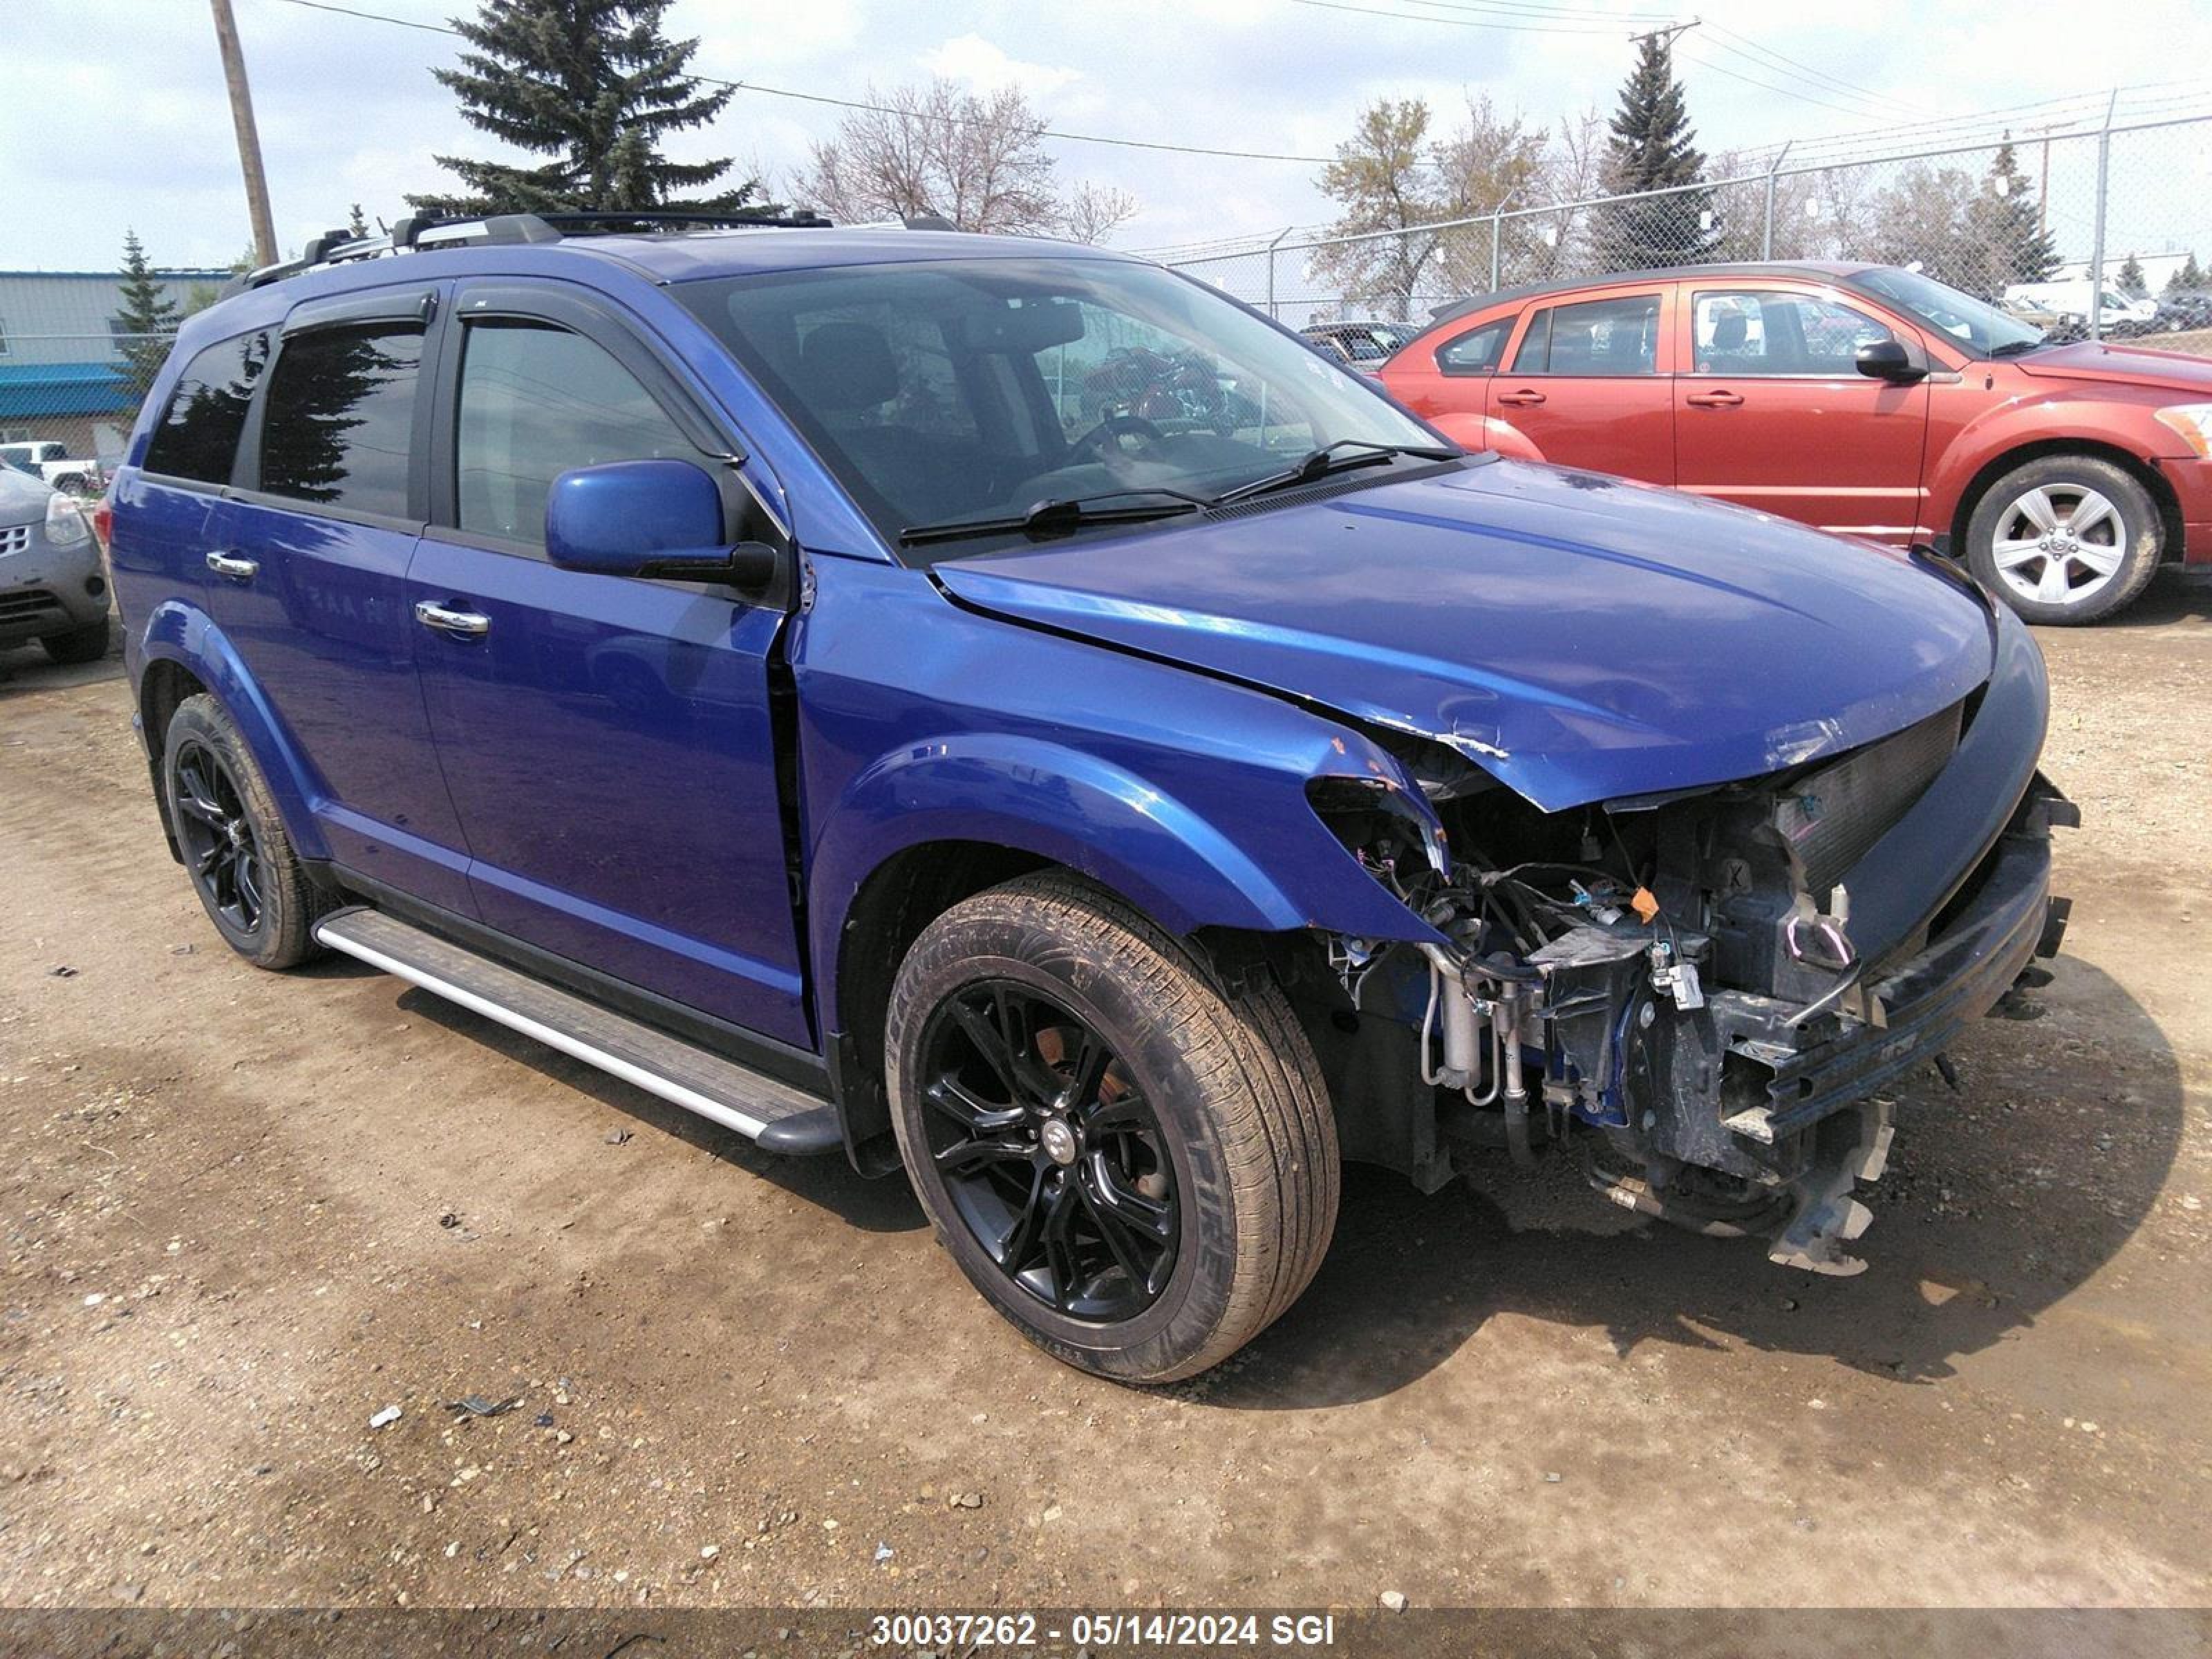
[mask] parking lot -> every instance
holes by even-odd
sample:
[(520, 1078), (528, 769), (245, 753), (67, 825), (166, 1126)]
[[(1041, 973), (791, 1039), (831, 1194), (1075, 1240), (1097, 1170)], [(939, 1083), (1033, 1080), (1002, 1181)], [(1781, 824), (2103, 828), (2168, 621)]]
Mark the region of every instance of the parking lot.
[[(1785, 1274), (1753, 1246), (1690, 1237), (1610, 1212), (1564, 1166), (1524, 1182), (1501, 1163), (1433, 1197), (1354, 1170), (1332, 1255), (1304, 1301), (1237, 1360), (1189, 1385), (1143, 1394), (1082, 1377), (1026, 1347), (958, 1278), (901, 1182), (863, 1182), (839, 1162), (787, 1163), (463, 1012), (343, 962), (283, 977), (253, 973), (222, 949), (161, 842), (118, 665), (58, 671), (29, 651), (0, 660), (0, 1124), (7, 1255), (0, 1310), (0, 1601), (14, 1604), (1331, 1604), (1494, 1605), (2202, 1604), (2209, 1591), (2212, 1334), (2208, 1243), (2212, 791), (2201, 712), (2212, 691), (2212, 585), (2167, 576), (2120, 623), (2044, 636), (2055, 683), (2047, 770), (2083, 809), (2058, 858), (2075, 918), (2052, 985), (1980, 1025), (1956, 1051), (1965, 1092), (1915, 1076), (1858, 1279)], [(475, 1418), (447, 1406), (472, 1395), (513, 1410)]]

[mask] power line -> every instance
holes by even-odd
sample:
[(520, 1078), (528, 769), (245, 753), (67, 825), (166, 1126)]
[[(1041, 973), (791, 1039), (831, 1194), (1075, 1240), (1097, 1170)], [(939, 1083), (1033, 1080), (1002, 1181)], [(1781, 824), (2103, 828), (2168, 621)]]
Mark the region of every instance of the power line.
[[(1327, 166), (1332, 157), (1237, 149), (1131, 139), (1045, 127), (1039, 136), (1069, 143), (1230, 159), (1279, 161), (1310, 166)], [(927, 115), (868, 101), (768, 85), (761, 82), (697, 75), (689, 77), (706, 85), (837, 107), (932, 120), (955, 125), (982, 125), (959, 117)], [(451, 27), (338, 3), (334, 0), (282, 0), (285, 3), (308, 9), (457, 38), (465, 38)]]
[(1836, 76), (1767, 47), (1748, 36), (1711, 20), (1704, 20), (1709, 31), (1741, 44), (1740, 47), (1718, 41), (1714, 44), (1750, 61), (1752, 53), (1801, 72), (1849, 94), (1856, 94), (1870, 102), (1917, 114), (1919, 106)]
[(1406, 3), (1444, 10), (1597, 21), (1613, 25), (1626, 22), (1667, 21), (1675, 14), (1662, 11), (1625, 11), (1539, 3), (1537, 0), (1406, 0)]
[(1486, 16), (1429, 16), (1351, 3), (1345, 0), (1291, 0), (1291, 4), (1401, 21), (1442, 25), (1510, 33), (1600, 36), (1615, 33), (1615, 27), (1594, 21), (1585, 23), (1564, 20), (1551, 23), (1524, 23), (1492, 21)]

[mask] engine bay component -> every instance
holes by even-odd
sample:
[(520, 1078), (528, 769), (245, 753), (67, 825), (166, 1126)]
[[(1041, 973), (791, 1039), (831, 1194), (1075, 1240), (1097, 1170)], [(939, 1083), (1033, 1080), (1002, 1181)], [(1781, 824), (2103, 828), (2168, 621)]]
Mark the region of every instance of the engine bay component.
[(1470, 786), (1468, 763), (1403, 743), (1419, 794), (1371, 779), (1329, 780), (1311, 792), (1316, 811), (1362, 865), (1437, 933), (1413, 948), (1333, 940), (1331, 961), (1355, 1007), (1419, 1009), (1416, 1071), (1435, 1115), (1465, 1145), (1504, 1145), (1519, 1164), (1534, 1163), (1540, 1146), (1582, 1141), (1589, 1182), (1614, 1203), (1698, 1231), (1765, 1236), (1776, 1263), (1827, 1274), (1862, 1270), (1845, 1249), (1873, 1219), (1854, 1188), (1881, 1177), (1893, 1132), (1893, 1105), (1879, 1091), (1913, 1065), (1936, 1060), (1962, 1024), (1986, 1011), (2038, 956), (2056, 951), (2065, 903), (2048, 896), (2050, 825), (2075, 822), (2073, 808), (2038, 775), (1964, 879), (1918, 901), (1923, 921), (1871, 954), (1852, 935), (1854, 899), (1871, 892), (1886, 916), (1899, 911), (1898, 884), (1927, 878), (1884, 851), (1959, 750), (1972, 723), (1963, 704), (1850, 754), (1761, 778), (1660, 799), (1544, 812), (1510, 792)]

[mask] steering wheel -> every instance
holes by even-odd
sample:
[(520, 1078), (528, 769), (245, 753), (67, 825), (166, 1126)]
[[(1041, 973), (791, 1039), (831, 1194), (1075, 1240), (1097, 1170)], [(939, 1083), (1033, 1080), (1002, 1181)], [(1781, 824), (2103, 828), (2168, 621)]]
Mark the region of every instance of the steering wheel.
[(1134, 453), (1120, 442), (1124, 436), (1134, 436), (1148, 446), (1163, 442), (1166, 435), (1153, 423), (1140, 416), (1122, 413), (1109, 415), (1070, 444), (1071, 455), (1095, 454), (1101, 462), (1107, 460), (1109, 447), (1113, 454), (1126, 457)]

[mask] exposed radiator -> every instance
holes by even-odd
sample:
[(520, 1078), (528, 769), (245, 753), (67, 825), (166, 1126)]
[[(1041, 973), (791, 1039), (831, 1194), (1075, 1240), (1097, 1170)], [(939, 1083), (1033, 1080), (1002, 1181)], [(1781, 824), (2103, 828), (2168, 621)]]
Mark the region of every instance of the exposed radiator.
[(1923, 793), (1955, 751), (1961, 734), (1963, 704), (1955, 704), (1915, 726), (1856, 750), (1804, 777), (1777, 800), (1775, 825), (1796, 850), (1805, 869), (1807, 890), (1820, 900)]

